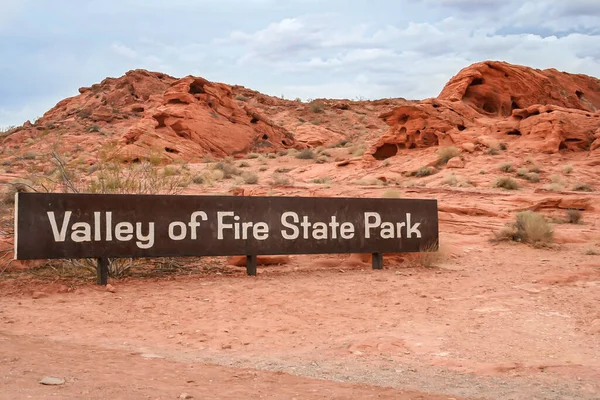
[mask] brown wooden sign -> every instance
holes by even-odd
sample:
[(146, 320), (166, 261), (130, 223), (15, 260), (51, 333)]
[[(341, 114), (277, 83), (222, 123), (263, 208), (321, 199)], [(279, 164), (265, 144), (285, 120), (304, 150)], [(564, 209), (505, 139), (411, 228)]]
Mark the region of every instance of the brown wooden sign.
[(288, 197), (251, 197), (217, 196), (82, 194), (43, 193), (17, 193), (15, 212), (15, 259), (56, 259), (91, 258), (259, 255), (404, 252), (436, 251), (438, 242), (437, 200), (408, 199)]

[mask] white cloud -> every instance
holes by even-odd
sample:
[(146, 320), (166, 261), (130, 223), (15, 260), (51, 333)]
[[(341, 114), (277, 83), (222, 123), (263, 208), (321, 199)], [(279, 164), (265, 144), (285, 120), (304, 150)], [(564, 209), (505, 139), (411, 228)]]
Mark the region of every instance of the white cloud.
[(111, 49), (116, 53), (122, 56), (133, 59), (137, 57), (138, 53), (134, 50), (122, 44), (118, 43), (114, 43), (111, 45)]
[[(3, 46), (3, 56), (14, 61), (0, 64), (0, 75), (5, 79), (0, 87), (0, 124), (19, 123), (40, 115), (33, 104), (45, 104), (44, 112), (67, 94), (76, 95), (78, 86), (89, 86), (107, 76), (118, 76), (133, 68), (161, 71), (177, 77), (191, 74), (226, 83), (243, 85), (272, 95), (293, 97), (404, 97), (413, 99), (436, 96), (451, 77), (468, 64), (489, 59), (593, 75), (600, 71), (600, 0), (383, 0), (377, 3), (357, 2), (350, 8), (345, 0), (305, 1), (250, 0), (245, 2), (208, 0), (129, 0), (86, 3), (77, 9), (75, 0), (34, 3), (30, 0), (0, 0), (6, 7), (0, 17)], [(72, 18), (74, 9), (80, 14), (77, 19)], [(9, 14), (10, 25), (3, 24)]]

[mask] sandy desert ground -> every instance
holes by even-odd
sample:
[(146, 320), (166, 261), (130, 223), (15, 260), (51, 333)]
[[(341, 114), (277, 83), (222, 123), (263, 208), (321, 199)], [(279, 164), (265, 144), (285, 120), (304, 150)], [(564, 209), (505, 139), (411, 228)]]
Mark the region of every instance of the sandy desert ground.
[[(521, 136), (505, 135), (502, 148), (490, 151), (489, 141), (475, 140), (473, 146), (461, 143), (457, 163), (436, 164), (443, 146), (417, 145), (379, 161), (371, 156), (388, 127), (380, 115), (412, 102), (406, 100), (325, 102), (325, 111), (313, 112), (299, 102), (270, 98), (236, 87), (239, 104), (251, 103), (277, 130), (297, 132), (313, 150), (311, 158), (297, 158), (298, 150), (282, 149), (272, 156), (242, 153), (226, 162), (234, 169), (231, 178), (215, 172), (220, 158), (187, 161), (167, 160), (173, 179), (189, 178), (180, 193), (285, 196), (401, 197), (439, 200), (440, 251), (431, 255), (386, 254), (384, 270), (373, 270), (368, 259), (357, 255), (290, 256), (277, 265), (258, 265), (258, 276), (247, 276), (244, 268), (225, 258), (178, 260), (179, 266), (170, 270), (140, 266), (123, 277), (111, 277), (108, 287), (96, 285), (93, 272), (56, 263), (12, 261), (10, 228), (11, 204), (5, 198), (2, 230), (5, 261), (0, 267), (0, 399), (172, 399), (183, 398), (206, 399), (600, 399), (600, 217), (596, 187), (599, 172), (596, 151), (562, 148), (558, 151), (543, 151), (522, 145)], [(46, 152), (53, 137), (62, 137), (67, 158), (81, 173), (69, 178), (81, 185), (92, 171), (85, 161), (99, 152), (95, 142), (125, 131), (107, 123), (98, 128), (106, 134), (96, 137), (95, 129), (82, 131), (49, 129), (49, 120), (7, 137), (2, 153), (1, 182), (11, 184), (27, 176), (29, 185), (39, 184), (30, 177), (59, 175)], [(552, 240), (541, 245), (493, 239), (522, 209), (542, 213), (553, 230)], [(519, 186), (510, 191), (494, 185), (498, 178), (512, 178)], [(410, 173), (432, 165), (436, 172), (425, 177)], [(44, 376), (65, 380), (59, 385), (40, 385)], [(480, 116), (478, 124), (492, 124), (491, 116)], [(54, 118), (59, 111), (54, 110), (43, 118)], [(466, 128), (467, 133), (482, 129), (475, 126)], [(81, 124), (77, 118), (63, 123)], [(114, 126), (128, 125), (121, 119)]]

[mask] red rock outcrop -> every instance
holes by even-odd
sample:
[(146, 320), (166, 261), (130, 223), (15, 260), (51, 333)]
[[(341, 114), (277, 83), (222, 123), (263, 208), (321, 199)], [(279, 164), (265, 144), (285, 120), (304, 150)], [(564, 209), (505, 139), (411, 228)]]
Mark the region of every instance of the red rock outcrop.
[(344, 139), (344, 136), (336, 132), (334, 132), (326, 128), (310, 124), (304, 124), (297, 127), (294, 132), (294, 137), (297, 142), (304, 144), (310, 147), (329, 146), (337, 143)]
[(34, 124), (25, 124), (4, 140), (4, 146), (20, 146), (24, 141), (37, 139), (42, 131), (58, 141), (80, 144), (90, 152), (101, 143), (117, 140), (122, 158), (132, 160), (157, 157), (167, 161), (199, 159), (206, 155), (219, 157), (250, 152), (272, 152), (296, 146), (293, 135), (285, 129), (275, 125), (257, 111), (243, 102), (235, 100), (230, 85), (210, 82), (202, 78), (190, 76), (179, 79), (163, 74), (140, 70), (133, 70), (118, 78), (108, 78), (93, 86), (79, 89), (79, 95), (61, 101)]
[(518, 140), (518, 147), (550, 153), (566, 150), (579, 151), (592, 150), (599, 147), (598, 134), (600, 127), (600, 80), (591, 76), (570, 74), (551, 69), (543, 71), (502, 62), (488, 61), (472, 65), (462, 70), (448, 82), (437, 98), (402, 106), (380, 116), (391, 128), (376, 142), (366, 154), (378, 159), (384, 159), (392, 156), (402, 149), (455, 145), (476, 141), (479, 136), (486, 135), (502, 140)]
[(292, 134), (273, 124), (254, 110), (245, 105), (241, 106), (234, 100), (230, 86), (214, 83), (201, 78), (189, 76), (174, 82), (165, 91), (160, 105), (145, 114), (144, 118), (130, 128), (123, 136), (126, 145), (122, 151), (130, 158), (142, 158), (150, 146), (171, 154), (181, 155), (188, 159), (204, 155), (224, 156), (252, 152), (270, 152), (292, 147), (295, 142)]
[(540, 70), (502, 62), (489, 61), (475, 64), (462, 70), (448, 82), (439, 95), (438, 100), (447, 100), (452, 102), (461, 101), (470, 106), (481, 114), (491, 116), (511, 116), (513, 110), (526, 108), (533, 105), (553, 105), (566, 108), (572, 108), (591, 112), (595, 112), (600, 106), (600, 80), (584, 75), (560, 72), (555, 69)]

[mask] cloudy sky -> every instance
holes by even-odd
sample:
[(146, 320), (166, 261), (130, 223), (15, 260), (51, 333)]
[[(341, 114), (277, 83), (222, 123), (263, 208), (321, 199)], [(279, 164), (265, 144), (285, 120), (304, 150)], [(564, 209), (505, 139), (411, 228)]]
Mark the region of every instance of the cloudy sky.
[(242, 0), (0, 0), (0, 127), (19, 125), (29, 119), (33, 121), (63, 98), (78, 95), (77, 88), (99, 82), (107, 76), (118, 77), (130, 69), (143, 68), (181, 77), (190, 74), (225, 83), (238, 84), (272, 95), (290, 98), (368, 98), (401, 97), (416, 99), (437, 96), (446, 81), (468, 64), (488, 59), (500, 60), (542, 68), (553, 68), (600, 77), (600, 0)]

